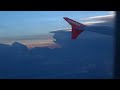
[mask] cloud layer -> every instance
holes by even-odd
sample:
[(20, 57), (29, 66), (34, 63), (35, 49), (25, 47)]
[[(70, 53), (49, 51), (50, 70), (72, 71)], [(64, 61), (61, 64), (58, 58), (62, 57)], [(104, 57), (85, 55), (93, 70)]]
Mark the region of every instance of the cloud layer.
[(94, 20), (91, 22), (84, 22), (84, 24), (91, 25), (100, 25), (109, 26), (113, 27), (115, 22), (115, 13), (116, 12), (112, 11), (108, 13), (110, 14), (109, 15), (97, 16), (90, 17), (81, 19), (79, 19), (85, 21)]
[(95, 33), (91, 32), (85, 32), (80, 35), (76, 40), (71, 40), (70, 35), (71, 37), (71, 32), (69, 31), (61, 30), (59, 31), (55, 31), (54, 34), (53, 38), (55, 39), (54, 43), (59, 44), (61, 48), (56, 48), (52, 49), (45, 47), (38, 48), (38, 47), (33, 48), (29, 50), (26, 46), (16, 42), (12, 44), (12, 46), (1, 44), (0, 45), (0, 78), (4, 78), (33, 79), (35, 78), (40, 79), (105, 79), (112, 78), (112, 74), (113, 56), (114, 58), (113, 51), (113, 37), (109, 37), (105, 35)]

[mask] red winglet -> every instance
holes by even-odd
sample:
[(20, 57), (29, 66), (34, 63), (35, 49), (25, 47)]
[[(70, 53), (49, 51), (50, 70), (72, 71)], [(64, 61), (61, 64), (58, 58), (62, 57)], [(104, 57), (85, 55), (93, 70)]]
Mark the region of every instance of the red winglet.
[(84, 30), (81, 29), (86, 25), (84, 25), (78, 22), (73, 20), (66, 17), (63, 18), (72, 26), (72, 39), (76, 39), (79, 35), (79, 34), (83, 32)]

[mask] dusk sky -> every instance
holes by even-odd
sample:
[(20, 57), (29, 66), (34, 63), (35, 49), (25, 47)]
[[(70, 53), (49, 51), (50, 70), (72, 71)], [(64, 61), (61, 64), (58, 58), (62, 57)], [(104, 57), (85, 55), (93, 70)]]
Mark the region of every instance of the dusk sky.
[[(114, 11), (0, 11), (0, 78), (3, 79), (111, 79), (113, 76), (114, 45), (115, 19), (116, 15)], [(85, 25), (84, 27), (79, 26), (75, 26), (76, 23), (72, 23), (73, 30), (71, 28), (70, 18), (81, 23)], [(80, 32), (77, 38), (73, 40), (71, 37), (76, 34)], [(70, 19), (65, 21), (62, 17), (68, 17)], [(77, 30), (81, 30), (79, 31), (77, 33)]]
[(108, 11), (0, 11), (0, 37), (12, 37), (16, 36), (33, 35), (46, 34), (50, 32), (51, 31), (57, 30), (58, 29), (69, 28), (70, 26), (64, 21), (63, 17), (68, 17), (78, 21), (80, 21), (81, 18), (85, 18), (94, 16), (107, 15), (108, 13)]

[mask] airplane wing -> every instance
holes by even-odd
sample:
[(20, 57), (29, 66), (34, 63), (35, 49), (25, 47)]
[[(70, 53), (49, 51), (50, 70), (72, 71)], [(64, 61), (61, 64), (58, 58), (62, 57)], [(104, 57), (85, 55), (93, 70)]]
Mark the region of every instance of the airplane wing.
[(66, 17), (63, 18), (72, 26), (72, 37), (70, 38), (75, 39), (79, 36), (79, 34), (83, 32), (84, 30), (81, 29), (86, 26), (78, 22), (73, 20)]
[[(72, 33), (71, 39), (72, 37), (72, 39), (76, 39), (83, 31), (87, 31), (94, 32), (102, 34), (111, 35), (113, 34), (113, 28), (105, 26), (87, 26), (83, 24), (78, 22), (66, 17), (62, 17), (71, 25), (72, 29), (71, 27)], [(64, 28), (64, 30), (65, 30), (65, 29)]]

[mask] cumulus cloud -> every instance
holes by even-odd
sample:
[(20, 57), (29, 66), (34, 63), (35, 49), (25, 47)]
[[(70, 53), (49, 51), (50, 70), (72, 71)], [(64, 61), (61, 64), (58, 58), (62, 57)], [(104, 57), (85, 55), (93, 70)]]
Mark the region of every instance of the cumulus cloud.
[[(112, 38), (105, 35), (93, 33), (89, 32), (83, 33), (75, 40), (71, 40), (70, 35), (71, 37), (71, 32), (65, 30), (61, 30), (59, 31), (54, 31), (54, 36), (52, 36), (56, 39), (55, 43), (60, 44), (62, 48), (60, 48), (59, 54), (61, 59), (60, 61), (61, 63), (63, 59), (64, 62), (71, 63), (73, 68), (71, 70), (73, 77), (76, 73), (80, 74), (77, 76), (80, 76), (83, 78), (86, 78), (91, 76), (93, 79), (94, 77), (101, 78), (108, 78), (112, 74), (110, 74), (112, 67), (111, 68), (112, 59), (113, 55), (112, 54), (113, 50), (112, 47)], [(57, 56), (58, 51), (57, 53), (56, 51), (54, 56)], [(101, 74), (96, 74), (99, 73), (100, 73), (101, 71)], [(66, 72), (70, 70), (70, 69), (66, 71)], [(81, 76), (83, 74), (84, 77)], [(68, 65), (67, 63), (66, 67)], [(68, 76), (71, 74), (67, 75)], [(74, 71), (74, 75), (73, 73)], [(66, 61), (67, 60), (69, 61)], [(80, 71), (77, 71), (78, 70)], [(105, 75), (102, 75), (103, 74)]]

